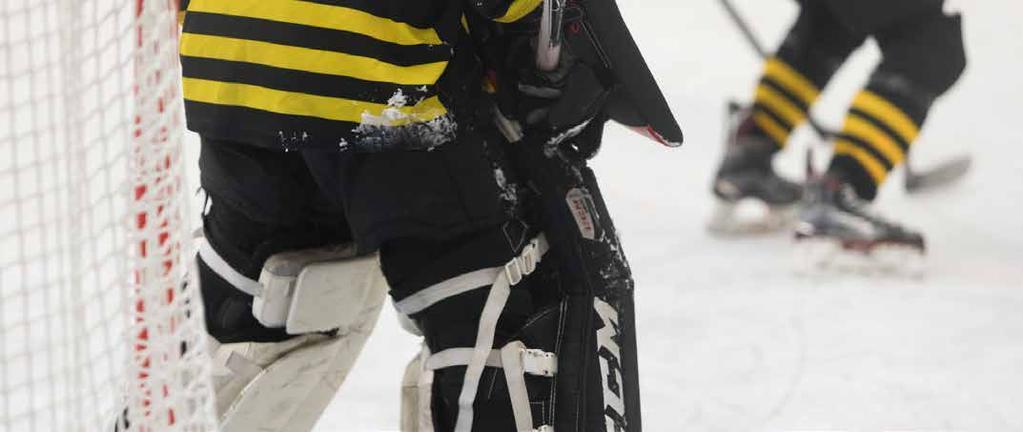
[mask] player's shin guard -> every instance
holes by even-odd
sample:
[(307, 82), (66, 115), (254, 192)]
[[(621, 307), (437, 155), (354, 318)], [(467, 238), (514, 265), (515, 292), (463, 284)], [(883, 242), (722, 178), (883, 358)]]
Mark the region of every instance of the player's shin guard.
[[(347, 375), (375, 324), (386, 292), (376, 255), (357, 257), (350, 248), (329, 248), (282, 253), (271, 257), (266, 263), (258, 282), (235, 271), (207, 244), (200, 248), (200, 266), (204, 281), (214, 285), (227, 281), (235, 289), (251, 296), (245, 311), (233, 311), (229, 301), (213, 306), (215, 319), (229, 320), (234, 313), (258, 320), (258, 325), (246, 320), (236, 321), (248, 324), (245, 331), (227, 331), (229, 343), (212, 342), (214, 362), (214, 379), (221, 432), (262, 431), (298, 432), (311, 430)], [(214, 322), (212, 336), (216, 337), (232, 326)], [(258, 337), (259, 329), (268, 329), (269, 337)], [(219, 288), (204, 286), (205, 291)]]

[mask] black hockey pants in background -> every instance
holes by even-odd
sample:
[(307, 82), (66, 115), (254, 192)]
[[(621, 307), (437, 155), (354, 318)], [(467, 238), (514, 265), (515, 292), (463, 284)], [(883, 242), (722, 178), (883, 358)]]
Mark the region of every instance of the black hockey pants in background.
[[(802, 8), (798, 18), (776, 54), (776, 58), (783, 66), (768, 71), (760, 86), (769, 88), (760, 92), (777, 93), (774, 97), (758, 97), (758, 110), (771, 118), (761, 117), (761, 123), (771, 123), (763, 130), (782, 146), (793, 128), (798, 126), (797, 117), (805, 117), (819, 90), (824, 88), (848, 57), (869, 38), (875, 38), (883, 56), (863, 91), (854, 102), (844, 130), (836, 145), (836, 154), (828, 171), (850, 182), (862, 198), (874, 199), (879, 185), (891, 170), (905, 158), (924, 123), (934, 101), (952, 87), (965, 69), (966, 61), (960, 17), (944, 15), (942, 0), (798, 0)], [(778, 109), (777, 105), (790, 105), (792, 109)], [(762, 103), (761, 99), (773, 99), (772, 103)], [(790, 67), (793, 73), (780, 72)]]

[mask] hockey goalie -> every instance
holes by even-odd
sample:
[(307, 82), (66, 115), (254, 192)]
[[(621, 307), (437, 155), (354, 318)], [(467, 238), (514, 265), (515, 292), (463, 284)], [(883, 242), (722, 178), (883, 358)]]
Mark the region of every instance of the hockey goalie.
[[(664, 142), (681, 142), (680, 132), (622, 23), (613, 1), (473, 0), (186, 0), (180, 51), (188, 128), (201, 135), (201, 185), (209, 199), (203, 215), (204, 242), (196, 259), (208, 330), (214, 340), (215, 382), (221, 427), (224, 431), (310, 431), (356, 361), (388, 292), (408, 329), (424, 337), (422, 352), (405, 371), (402, 428), (407, 431), (640, 431), (631, 275), (586, 159), (596, 153), (605, 120), (618, 120)], [(536, 64), (538, 46), (565, 44), (546, 68)], [(630, 71), (617, 69), (601, 53), (628, 55)], [(652, 101), (633, 102), (626, 89), (649, 93)]]

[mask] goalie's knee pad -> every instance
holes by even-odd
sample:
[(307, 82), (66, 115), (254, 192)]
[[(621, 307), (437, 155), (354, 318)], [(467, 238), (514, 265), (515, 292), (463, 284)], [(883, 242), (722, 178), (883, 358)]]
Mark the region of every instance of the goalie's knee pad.
[(250, 314), (268, 329), (286, 333), (290, 337), (277, 341), (248, 341), (214, 345), (215, 387), (222, 432), (259, 430), (288, 432), (311, 430), (349, 371), (375, 324), (386, 294), (386, 289), (376, 255), (356, 257), (350, 248), (328, 248), (282, 253), (267, 260), (259, 281), (248, 280), (235, 273), (217, 257), (216, 252), (206, 246), (199, 249), (202, 261), (237, 288), (252, 296)]

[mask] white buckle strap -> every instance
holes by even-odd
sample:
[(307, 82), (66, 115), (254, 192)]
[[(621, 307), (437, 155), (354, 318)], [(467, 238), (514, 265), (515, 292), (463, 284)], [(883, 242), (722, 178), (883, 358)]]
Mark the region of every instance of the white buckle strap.
[(543, 234), (532, 240), (525, 246), (519, 256), (514, 258), (504, 266), (504, 271), (509, 281), (512, 286), (516, 285), (526, 276), (534, 272), (542, 258), (549, 248), (545, 237)]
[(541, 234), (526, 245), (520, 254), (501, 267), (495, 267), (478, 270), (452, 278), (431, 286), (395, 303), (395, 308), (404, 315), (411, 315), (422, 311), (447, 298), (492, 285), (502, 271), (512, 287), (518, 284), (526, 276), (534, 272), (543, 256), (550, 249), (545, 237)]
[(505, 345), (500, 351), (502, 361), (504, 365), (504, 373), (511, 403), (517, 431), (522, 432), (533, 432), (533, 418), (524, 377), (523, 359), (526, 348), (522, 342), (518, 341)]
[(215, 273), (237, 289), (252, 296), (258, 296), (262, 293), (263, 287), (258, 281), (249, 278), (245, 276), (232, 267), (226, 261), (205, 239), (202, 239), (198, 250), (198, 254), (206, 265)]
[[(526, 349), (523, 344), (519, 361), (522, 365), (523, 372), (530, 375), (548, 377), (553, 377), (557, 371), (557, 358), (556, 354), (536, 349)], [(425, 370), (436, 370), (459, 366), (467, 366), (474, 350), (470, 348), (452, 348), (431, 355), (426, 359)], [(504, 368), (505, 363), (502, 354), (503, 350), (491, 350), (486, 360), (486, 367), (499, 368)]]
[(501, 271), (501, 267), (494, 267), (467, 273), (431, 286), (395, 303), (395, 308), (404, 315), (411, 315), (422, 311), (445, 299), (464, 293), (492, 285)]
[(523, 367), (524, 372), (534, 376), (553, 377), (557, 372), (557, 358), (555, 354), (536, 349), (523, 349), (520, 357)]
[[(536, 349), (528, 349), (522, 341), (512, 341), (499, 350), (490, 350), (486, 360), (486, 367), (503, 368), (517, 430), (521, 432), (553, 432), (553, 427), (548, 424), (533, 430), (533, 418), (524, 377), (527, 374), (536, 376), (553, 377), (557, 371), (557, 358), (556, 354)], [(458, 366), (466, 366), (470, 364), (475, 350), (471, 348), (452, 348), (431, 355), (425, 360), (424, 371), (431, 373), (435, 370)]]
[[(426, 362), (425, 366), (426, 370), (436, 370), (459, 366), (467, 366), (471, 360), (474, 348), (452, 348), (430, 355)], [(486, 359), (486, 367), (501, 368), (502, 364), (499, 350), (491, 350)]]
[(463, 379), (463, 384), (459, 398), (459, 409), (454, 432), (470, 432), (473, 420), (473, 402), (475, 401), (482, 373), (493, 346), (497, 322), (504, 308), (510, 293), (510, 288), (536, 269), (537, 265), (549, 248), (545, 236), (541, 234), (523, 249), (520, 255), (509, 261), (504, 267), (504, 271), (496, 276), (482, 312), (475, 345)]
[(464, 376), (463, 385), (458, 399), (459, 409), (454, 432), (470, 432), (473, 420), (473, 406), (478, 390), (479, 384), (486, 361), (494, 342), (497, 322), (510, 294), (510, 284), (508, 278), (499, 276), (492, 286), (481, 315), (474, 348)]

